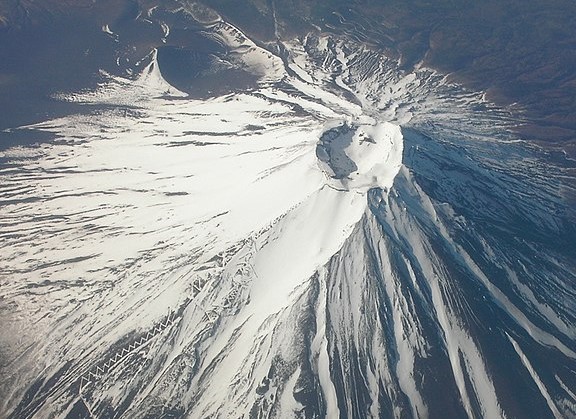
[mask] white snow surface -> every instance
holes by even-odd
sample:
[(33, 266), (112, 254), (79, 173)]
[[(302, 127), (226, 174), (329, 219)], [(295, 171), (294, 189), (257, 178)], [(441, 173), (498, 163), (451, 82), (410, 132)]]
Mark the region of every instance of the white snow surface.
[[(355, 127), (353, 135), (349, 144), (343, 144), (340, 136), (332, 144), (332, 148), (340, 147), (349, 160), (348, 164), (354, 166), (353, 170), (345, 179), (332, 179), (328, 182), (334, 187), (361, 193), (365, 193), (372, 188), (388, 189), (392, 186), (394, 179), (402, 164), (402, 134), (399, 126), (386, 122), (373, 125), (360, 125)], [(330, 177), (333, 173), (330, 168), (325, 168)], [(322, 161), (321, 166), (325, 167)]]
[[(31, 377), (58, 367), (64, 360), (81, 359), (70, 379), (83, 379), (115, 342), (135, 330), (148, 331), (195, 296), (195, 304), (183, 313), (194, 331), (182, 336), (170, 350), (176, 354), (214, 321), (228, 324), (217, 332), (200, 368), (206, 368), (217, 359), (236, 329), (243, 331), (234, 353), (219, 362), (216, 371), (220, 378), (203, 385), (206, 396), (194, 408), (204, 414), (222, 414), (221, 406), (215, 403), (238, 372), (238, 365), (250, 358), (251, 343), (272, 327), (266, 322), (291, 306), (301, 287), (338, 252), (367, 208), (366, 192), (373, 187), (390, 187), (401, 165), (402, 135), (399, 127), (385, 121), (367, 124), (352, 104), (353, 113), (347, 113), (343, 101), (334, 109), (334, 96), (309, 85), (319, 106), (311, 113), (297, 113), (293, 105), (307, 107), (311, 96), (269, 97), (269, 88), (250, 94), (235, 94), (201, 101), (188, 98), (164, 82), (154, 58), (137, 82), (113, 78), (99, 90), (66, 98), (71, 101), (104, 105), (92, 115), (74, 115), (29, 127), (58, 135), (53, 144), (39, 145), (32, 156), (19, 147), (4, 151), (2, 156), (22, 169), (17, 175), (9, 168), (0, 169), (1, 182), (19, 191), (10, 199), (4, 198), (0, 211), (5, 224), (2, 241), (4, 255), (0, 277), (3, 293), (18, 304), (10, 319), (13, 328), (28, 331), (23, 335), (2, 337), (2, 352), (16, 355), (21, 345), (35, 345), (23, 358), (7, 360), (18, 372), (10, 383), (15, 394), (22, 389)], [(335, 180), (325, 173), (315, 154), (319, 136), (339, 118), (343, 121), (361, 121), (351, 144), (344, 150), (358, 167), (348, 180)], [(325, 337), (318, 335), (318, 368), (331, 411), (337, 412), (327, 365)], [(116, 398), (127, 390), (118, 384), (106, 390)], [(249, 407), (241, 405), (229, 415), (238, 416)], [(198, 282), (205, 286), (198, 295)], [(30, 231), (25, 237), (15, 231)], [(35, 307), (50, 307), (50, 312)], [(30, 250), (31, 240), (37, 250)]]

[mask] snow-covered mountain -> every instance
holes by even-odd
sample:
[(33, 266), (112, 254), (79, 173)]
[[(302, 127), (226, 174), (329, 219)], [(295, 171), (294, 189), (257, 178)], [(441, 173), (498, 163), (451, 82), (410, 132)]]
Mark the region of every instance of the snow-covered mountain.
[(348, 36), (315, 33), (271, 44), (258, 43), (221, 17), (202, 22), (204, 34), (226, 53), (210, 55), (199, 75), (229, 86), (191, 96), (168, 83), (156, 52), (136, 80), (104, 75), (99, 89), (58, 96), (59, 100), (80, 104), (89, 110), (18, 129), (54, 137), (50, 142), (4, 149), (0, 171), (1, 267), (0, 271), (1, 367), (1, 415), (12, 418), (43, 417), (337, 418), (576, 417), (576, 259), (572, 175), (576, 162), (523, 141), (510, 131), (518, 117), (422, 66), (408, 73), (378, 50)]

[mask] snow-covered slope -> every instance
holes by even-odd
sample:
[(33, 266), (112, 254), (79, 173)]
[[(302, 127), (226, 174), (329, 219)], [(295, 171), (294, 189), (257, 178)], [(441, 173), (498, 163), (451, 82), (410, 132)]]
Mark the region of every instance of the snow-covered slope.
[(155, 58), (138, 81), (111, 79), (97, 91), (66, 98), (92, 106), (90, 111), (26, 128), (56, 134), (53, 142), (4, 150), (0, 172), (1, 261), (0, 282), (2, 379), (0, 412), (11, 417), (358, 417), (567, 417), (576, 416), (576, 268), (570, 224), (575, 213), (565, 201), (562, 177), (573, 162), (563, 160), (552, 166), (538, 160), (538, 152), (506, 132), (510, 117), (486, 103), (479, 94), (464, 92), (427, 69), (406, 75), (379, 53), (347, 40), (314, 36), (284, 44), (283, 62), (222, 21), (211, 29), (239, 55), (238, 63), (261, 78), (258, 89), (199, 100), (178, 91), (163, 80)]

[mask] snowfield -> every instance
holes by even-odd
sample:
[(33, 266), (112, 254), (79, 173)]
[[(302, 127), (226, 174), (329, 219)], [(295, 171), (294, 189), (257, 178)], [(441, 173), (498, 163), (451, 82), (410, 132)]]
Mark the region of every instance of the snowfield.
[(180, 92), (164, 80), (155, 57), (137, 81), (108, 77), (98, 90), (59, 97), (90, 106), (91, 111), (21, 128), (53, 133), (55, 140), (30, 147), (12, 147), (1, 152), (0, 181), (1, 258), (0, 273), (1, 358), (0, 415), (11, 417), (269, 417), (437, 417), (447, 410), (460, 417), (523, 417), (518, 394), (535, 396), (528, 409), (546, 417), (576, 416), (573, 386), (576, 374), (574, 261), (542, 238), (561, 237), (562, 223), (551, 214), (569, 214), (554, 182), (564, 174), (540, 163), (531, 147), (505, 133), (509, 115), (486, 104), (480, 94), (462, 91), (426, 68), (404, 75), (389, 60), (369, 49), (348, 50), (344, 41), (327, 37), (308, 37), (287, 43), (286, 64), (224, 21), (217, 21), (211, 28), (238, 55), (238, 63), (261, 77), (258, 89), (199, 100)]
[[(34, 232), (33, 241), (40, 249), (31, 256), (26, 250), (32, 238), (20, 235), (5, 236), (5, 248), (3, 290), (18, 302), (18, 327), (33, 331), (34, 341), (43, 333), (54, 343), (42, 349), (41, 359), (83, 359), (87, 366), (74, 372), (81, 381), (91, 357), (102, 356), (120, 338), (136, 330), (149, 331), (169, 313), (180, 311), (198, 332), (216, 320), (231, 323), (214, 337), (214, 348), (229, 341), (231, 333), (243, 330), (232, 360), (222, 362), (217, 371), (221, 378), (205, 390), (217, 397), (233, 379), (237, 366), (250, 356), (251, 342), (264, 333), (270, 320), (292, 306), (300, 288), (339, 251), (366, 210), (369, 188), (390, 188), (402, 162), (402, 135), (399, 127), (386, 122), (357, 126), (352, 142), (342, 151), (354, 162), (355, 172), (345, 179), (334, 179), (315, 155), (318, 141), (327, 127), (359, 119), (354, 115), (342, 114), (342, 123), (334, 122), (335, 112), (322, 104), (313, 115), (294, 112), (294, 105), (307, 105), (308, 99), (291, 96), (280, 102), (261, 94), (237, 94), (206, 100), (187, 99), (163, 80), (154, 61), (134, 84), (116, 78), (97, 93), (89, 93), (68, 99), (108, 106), (98, 115), (79, 115), (47, 122), (32, 128), (53, 132), (61, 139), (39, 149), (41, 155), (29, 160), (16, 157), (24, 150), (10, 149), (3, 157), (17, 160), (22, 174), (13, 177), (13, 169), (4, 169), (3, 182), (12, 184), (12, 191), (26, 181), (27, 189), (16, 198), (4, 201), (2, 219), (13, 220), (9, 228)], [(21, 367), (38, 374), (50, 366), (32, 360)], [(192, 333), (170, 351), (175, 353), (195, 338)], [(191, 305), (198, 277), (202, 277), (202, 291)], [(207, 367), (219, 351), (210, 350), (204, 362)], [(33, 307), (37, 304), (53, 308), (48, 314)], [(7, 350), (19, 343), (6, 339)], [(34, 205), (22, 205), (26, 200), (39, 201)], [(37, 288), (33, 298), (27, 289)]]

